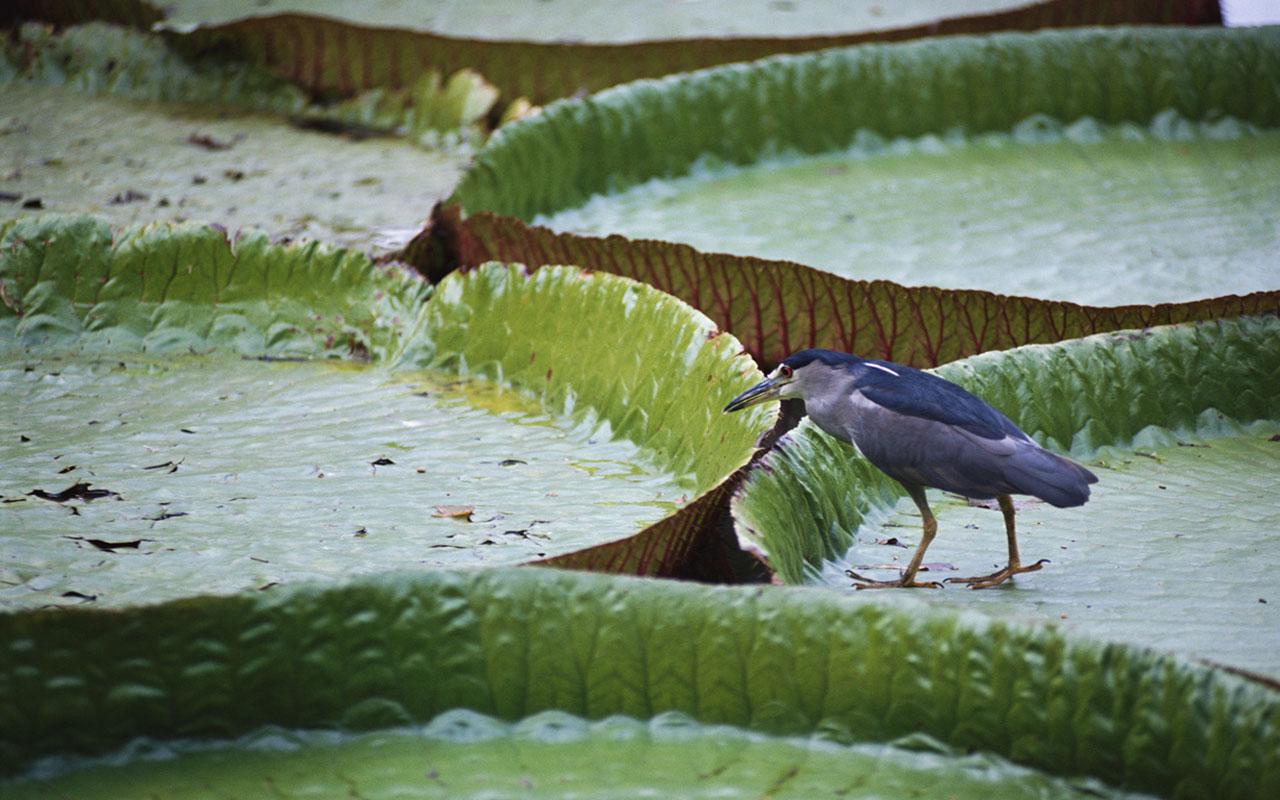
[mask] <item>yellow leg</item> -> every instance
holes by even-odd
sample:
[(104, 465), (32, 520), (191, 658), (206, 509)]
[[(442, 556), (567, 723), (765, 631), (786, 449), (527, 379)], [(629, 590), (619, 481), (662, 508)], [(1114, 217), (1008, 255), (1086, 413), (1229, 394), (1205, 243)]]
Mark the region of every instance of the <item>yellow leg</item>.
[(1017, 574), (1040, 570), (1045, 563), (1049, 563), (1046, 558), (1028, 566), (1021, 566), (1016, 537), (1014, 504), (1010, 495), (998, 495), (998, 501), (1004, 517), (1008, 544), (1008, 565), (1004, 568), (988, 575), (960, 578), (948, 578), (946, 582), (966, 583), (973, 589), (982, 589), (994, 587), (1007, 581)]
[(914, 580), (926, 551), (937, 532), (937, 523), (928, 505), (923, 487), (904, 485), (923, 516), (923, 531), (921, 541), (901, 578), (896, 581), (877, 581), (866, 578), (850, 570), (846, 570), (846, 575), (854, 580), (856, 589), (903, 588), (942, 588), (942, 584), (934, 581), (919, 582)]

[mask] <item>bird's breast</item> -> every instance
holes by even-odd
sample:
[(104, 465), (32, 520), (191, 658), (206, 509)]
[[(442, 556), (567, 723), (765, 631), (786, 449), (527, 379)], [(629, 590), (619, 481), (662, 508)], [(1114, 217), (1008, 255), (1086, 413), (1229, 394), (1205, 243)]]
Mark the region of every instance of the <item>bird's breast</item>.
[(857, 447), (876, 425), (875, 420), (878, 411), (883, 411), (859, 391), (852, 388), (848, 391), (813, 399), (806, 398), (806, 411), (817, 426), (825, 432), (833, 437)]

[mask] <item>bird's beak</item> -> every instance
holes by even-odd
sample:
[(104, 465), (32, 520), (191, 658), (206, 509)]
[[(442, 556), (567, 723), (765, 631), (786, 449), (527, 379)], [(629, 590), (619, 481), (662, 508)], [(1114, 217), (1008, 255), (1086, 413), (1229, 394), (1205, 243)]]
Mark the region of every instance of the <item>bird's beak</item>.
[(772, 378), (767, 378), (740, 394), (725, 406), (723, 410), (725, 413), (738, 411), (747, 407), (778, 398), (782, 384)]

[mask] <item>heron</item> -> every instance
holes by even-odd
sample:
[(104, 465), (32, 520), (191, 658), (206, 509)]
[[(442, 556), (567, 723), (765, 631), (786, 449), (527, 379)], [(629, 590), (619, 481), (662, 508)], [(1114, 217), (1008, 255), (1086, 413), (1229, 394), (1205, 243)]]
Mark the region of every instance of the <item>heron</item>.
[(1020, 574), (1040, 570), (1047, 560), (1023, 566), (1017, 545), (1013, 494), (1032, 495), (1060, 508), (1084, 505), (1097, 478), (1087, 468), (1043, 448), (1002, 413), (958, 385), (933, 374), (893, 362), (865, 358), (824, 349), (807, 349), (788, 356), (762, 381), (738, 395), (723, 408), (727, 414), (773, 399), (800, 398), (807, 414), (823, 432), (857, 449), (870, 463), (902, 485), (923, 516), (922, 539), (899, 581), (876, 581), (848, 570), (858, 589), (907, 587), (941, 588), (941, 582), (915, 580), (925, 553), (937, 532), (937, 523), (926, 498), (926, 486), (978, 500), (996, 499), (1005, 521), (1009, 564), (992, 574), (946, 579), (978, 590), (997, 586)]

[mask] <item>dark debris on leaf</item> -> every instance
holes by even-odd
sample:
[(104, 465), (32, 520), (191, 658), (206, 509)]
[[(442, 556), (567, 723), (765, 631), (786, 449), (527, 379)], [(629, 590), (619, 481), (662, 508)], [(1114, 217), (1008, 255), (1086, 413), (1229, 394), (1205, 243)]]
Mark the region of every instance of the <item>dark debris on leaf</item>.
[(90, 501), (106, 497), (121, 497), (118, 493), (103, 489), (93, 489), (89, 483), (78, 482), (60, 492), (49, 492), (42, 489), (35, 489), (27, 495), (60, 503), (75, 499)]
[(121, 205), (149, 200), (149, 195), (132, 189), (127, 189), (125, 192), (116, 194), (109, 202), (110, 205)]
[(348, 338), (348, 356), (355, 361), (368, 362), (372, 360), (371, 354), (366, 344), (352, 337)]
[(96, 548), (108, 552), (113, 552), (119, 549), (139, 549), (141, 543), (149, 540), (139, 539), (115, 542), (106, 540), (76, 536), (68, 536), (64, 538), (76, 541), (81, 541), (91, 545)]
[(0, 201), (7, 202), (15, 202), (21, 199), (22, 195), (18, 193), (14, 193), (5, 191), (0, 191)]
[(188, 512), (177, 512), (161, 511), (158, 515), (145, 518), (151, 521), (156, 521), (156, 522), (174, 518), (188, 516)]
[(22, 203), (22, 208), (27, 209), (43, 209), (44, 205), (41, 198), (30, 198)]
[(499, 462), (499, 466), (504, 467), (508, 467), (518, 465), (526, 465), (528, 462), (518, 459), (505, 459)]
[(1280, 442), (1280, 434), (1276, 434), (1272, 436), (1271, 436), (1268, 441), (1273, 442)]
[(75, 465), (70, 465), (63, 468), (58, 471), (58, 474), (65, 474), (75, 470), (78, 467)]
[(293, 115), (287, 119), (291, 124), (299, 129), (334, 135), (342, 136), (353, 141), (361, 141), (372, 138), (383, 137), (388, 137), (392, 135), (390, 131), (354, 122), (315, 116)]
[(900, 541), (896, 536), (883, 539), (878, 539), (874, 542), (879, 545), (896, 546), (896, 547), (907, 548), (908, 546)]
[(187, 143), (200, 148), (211, 151), (218, 151), (230, 149), (243, 137), (238, 136), (231, 140), (220, 140), (211, 135), (204, 134), (193, 133), (186, 138)]
[(171, 474), (177, 471), (178, 467), (182, 462), (182, 460), (175, 462), (171, 460), (166, 462), (143, 467), (144, 470), (156, 470), (165, 469), (167, 474)]
[(385, 457), (381, 457), (369, 463), (373, 466), (383, 466), (394, 465), (395, 463), (393, 460)]
[(97, 600), (98, 595), (88, 595), (75, 591), (69, 591), (62, 593), (61, 597), (67, 598), (80, 599), (89, 602), (93, 602)]

